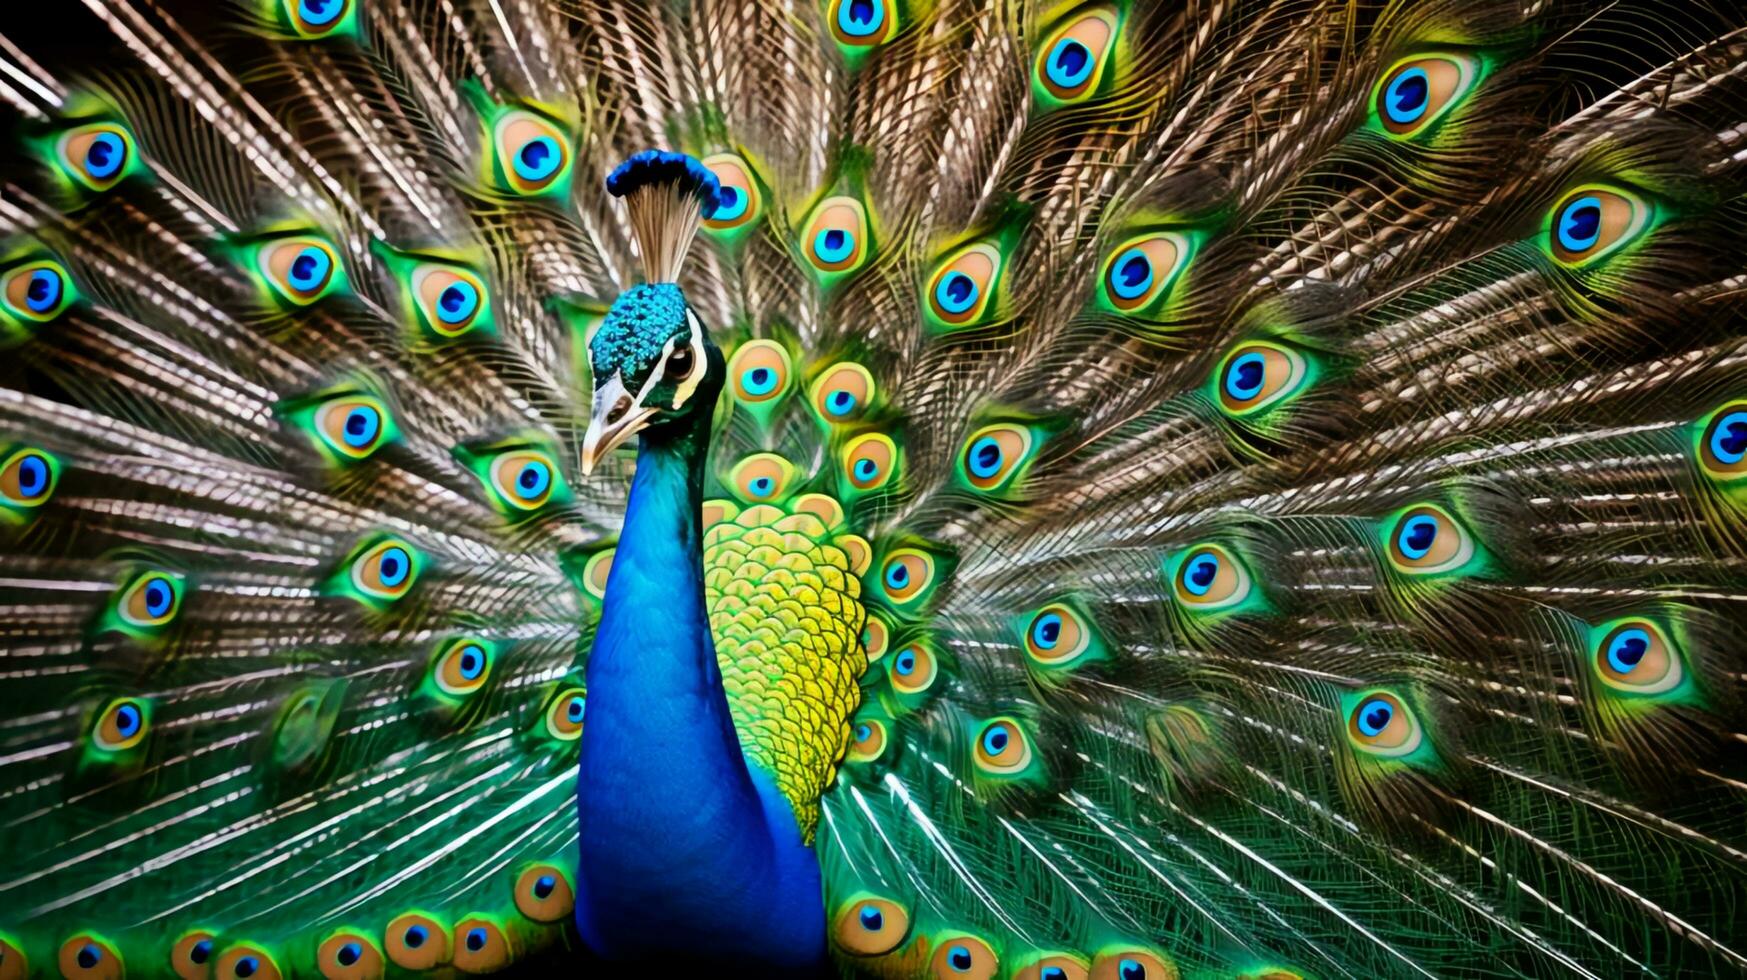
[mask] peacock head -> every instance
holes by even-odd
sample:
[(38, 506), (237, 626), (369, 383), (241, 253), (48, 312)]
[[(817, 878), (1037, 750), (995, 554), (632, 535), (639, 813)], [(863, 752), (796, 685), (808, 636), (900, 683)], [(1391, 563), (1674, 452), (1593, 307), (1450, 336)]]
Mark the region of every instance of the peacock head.
[(706, 426), (725, 376), (725, 359), (675, 283), (665, 282), (635, 285), (619, 297), (589, 343), (590, 364), (595, 382), (591, 420), (583, 443), (582, 467), (586, 475), (606, 453), (641, 432), (676, 435), (693, 430), (700, 418)]

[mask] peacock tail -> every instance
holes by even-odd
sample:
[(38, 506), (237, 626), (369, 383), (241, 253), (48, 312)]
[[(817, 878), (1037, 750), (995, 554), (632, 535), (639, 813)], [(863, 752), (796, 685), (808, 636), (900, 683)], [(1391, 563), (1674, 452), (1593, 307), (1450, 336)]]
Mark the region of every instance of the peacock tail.
[[(635, 454), (585, 457), (600, 351), (643, 360), (637, 309), (694, 316), (724, 352), (698, 525), (709, 636), (747, 770), (769, 777), (819, 864), (825, 949), (842, 975), (1026, 978), (1711, 976), (1747, 973), (1747, 793), (1741, 632), (1747, 625), (1746, 18), (1732, 5), (1679, 0), (1091, 0), (649, 0), (90, 0), (0, 27), (0, 89), (15, 135), (0, 202), (0, 977), (352, 977), (573, 967), (581, 893), (577, 805), (592, 643), (608, 603)], [(638, 285), (654, 255), (600, 178), (648, 146), (690, 154), (717, 186), (677, 283)], [(672, 610), (617, 610), (656, 635)]]

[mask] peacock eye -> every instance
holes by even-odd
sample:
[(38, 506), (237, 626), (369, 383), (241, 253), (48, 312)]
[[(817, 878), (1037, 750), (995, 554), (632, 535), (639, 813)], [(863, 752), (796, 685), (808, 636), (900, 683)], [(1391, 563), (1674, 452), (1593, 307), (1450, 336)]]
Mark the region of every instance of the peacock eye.
[(792, 373), (788, 352), (774, 341), (760, 339), (746, 342), (735, 351), (728, 368), (734, 395), (741, 403), (756, 404), (771, 402), (787, 393)]
[(795, 468), (789, 461), (778, 455), (769, 453), (760, 453), (748, 457), (737, 464), (730, 473), (730, 482), (738, 496), (745, 502), (765, 502), (781, 497), (787, 489), (795, 473)]
[(859, 416), (872, 401), (876, 389), (871, 373), (862, 365), (851, 362), (840, 362), (826, 369), (813, 384), (811, 395), (812, 404), (819, 417), (829, 423), (850, 421)]
[(574, 906), (574, 892), (568, 875), (555, 865), (542, 863), (527, 866), (519, 872), (514, 890), (516, 907), (525, 917), (535, 922), (556, 922), (569, 920)]
[(987, 243), (977, 243), (962, 249), (942, 262), (931, 277), (926, 288), (926, 309), (942, 327), (955, 328), (969, 326), (984, 319), (993, 298), (1002, 266), (1002, 255), (996, 247)]
[(330, 934), (320, 945), (317, 952), (318, 966), (322, 976), (328, 980), (374, 980), (384, 974), (384, 961), (382, 952), (375, 941), (360, 931), (349, 929), (343, 929)]
[(277, 296), (296, 306), (307, 306), (333, 291), (344, 279), (343, 270), (331, 245), (322, 239), (309, 236), (294, 236), (265, 243), (258, 248), (256, 260), (259, 272)]
[(1396, 63), (1380, 79), (1373, 96), (1373, 109), (1379, 124), (1392, 138), (1403, 139), (1418, 135), (1447, 114), (1471, 91), (1481, 75), (1481, 63), (1475, 58), (1466, 54), (1441, 53), (1412, 57)]
[(869, 252), (868, 224), (866, 210), (859, 200), (849, 197), (840, 196), (827, 199), (820, 203), (807, 223), (800, 243), (804, 256), (816, 271), (832, 279), (851, 273), (864, 262)]
[(920, 644), (911, 644), (902, 649), (889, 659), (888, 676), (893, 688), (904, 694), (920, 694), (926, 692), (933, 684), (938, 674), (938, 663), (932, 652)]
[(240, 944), (227, 949), (219, 956), (214, 969), (214, 975), (221, 978), (238, 978), (242, 980), (280, 980), (281, 973), (273, 957), (265, 950), (251, 944)]
[(446, 694), (456, 697), (471, 695), (484, 687), (489, 678), (493, 661), (493, 648), (483, 641), (471, 638), (460, 638), (449, 642), (439, 650), (431, 674), (438, 688)]
[(1712, 476), (1727, 480), (1737, 479), (1747, 474), (1747, 402), (1732, 402), (1713, 412), (1702, 425), (1697, 449), (1700, 463), (1703, 469)]
[(408, 970), (431, 970), (450, 959), (448, 931), (431, 916), (416, 912), (409, 912), (392, 919), (385, 931), (386, 947), (389, 958), (394, 964)]
[(1684, 679), (1684, 668), (1675, 646), (1656, 623), (1645, 619), (1626, 619), (1609, 624), (1593, 647), (1593, 667), (1603, 684), (1621, 693), (1642, 695), (1664, 693), (1679, 687)]
[(122, 587), (115, 602), (115, 613), (124, 627), (139, 631), (155, 632), (169, 625), (179, 613), (184, 584), (180, 576), (158, 571), (147, 571), (136, 575)]
[(1128, 948), (1117, 948), (1101, 951), (1094, 959), (1090, 973), (1091, 980), (1176, 980), (1179, 974), (1175, 966), (1166, 962), (1161, 956), (1142, 949)]
[(880, 581), (886, 597), (895, 603), (902, 605), (915, 601), (932, 582), (935, 572), (934, 559), (924, 552), (914, 549), (901, 549), (888, 556), (881, 569)]
[(553, 738), (566, 742), (576, 741), (580, 737), (584, 724), (586, 697), (585, 692), (579, 687), (562, 688), (548, 704), (545, 714), (545, 724), (548, 732)]
[(180, 980), (205, 980), (209, 975), (209, 965), (213, 957), (216, 934), (206, 930), (193, 930), (185, 933), (173, 944), (170, 957), (172, 969)]
[(1373, 755), (1392, 758), (1409, 755), (1419, 748), (1424, 735), (1417, 720), (1401, 699), (1386, 691), (1374, 691), (1357, 698), (1347, 720), (1348, 734), (1354, 745)]
[(1624, 247), (1641, 235), (1651, 220), (1653, 208), (1639, 196), (1625, 189), (1602, 186), (1580, 187), (1569, 193), (1548, 213), (1548, 248), (1554, 258), (1563, 265), (1574, 267), (1586, 266)]
[(826, 14), (833, 37), (840, 44), (849, 48), (869, 48), (888, 40), (895, 31), (896, 20), (886, 0), (832, 0)]
[(993, 774), (1008, 774), (1022, 770), (1030, 764), (1032, 751), (1026, 736), (1018, 723), (1010, 719), (995, 719), (985, 724), (976, 737), (975, 760), (978, 768), (985, 772)]
[(375, 397), (363, 395), (344, 395), (335, 397), (317, 406), (310, 417), (314, 431), (322, 446), (342, 460), (359, 460), (369, 457), (393, 436), (393, 427), (386, 405)]
[(1474, 543), (1464, 529), (1447, 513), (1434, 505), (1417, 505), (1404, 510), (1396, 519), (1389, 537), (1389, 559), (1398, 570), (1408, 574), (1431, 574), (1456, 570), (1469, 562), (1475, 555)]
[(881, 433), (867, 433), (845, 442), (843, 453), (843, 475), (849, 486), (860, 492), (871, 492), (885, 487), (895, 474), (898, 455), (896, 444), (887, 436)]
[(410, 545), (397, 539), (389, 538), (365, 549), (351, 562), (349, 575), (352, 586), (368, 601), (386, 604), (401, 599), (409, 592), (417, 580), (421, 558), (418, 551)]
[(857, 723), (852, 731), (852, 739), (847, 756), (850, 761), (863, 763), (877, 760), (883, 755), (888, 737), (886, 726), (880, 719), (868, 718)]
[(1085, 963), (1071, 955), (1053, 954), (1038, 958), (1015, 975), (1015, 980), (1088, 980), (1089, 972)]
[(503, 969), (512, 960), (512, 951), (501, 925), (492, 919), (481, 915), (472, 915), (460, 920), (453, 930), (453, 966), (468, 974), (487, 974)]
[(724, 233), (748, 227), (762, 215), (763, 202), (760, 192), (745, 161), (737, 155), (724, 153), (710, 156), (701, 161), (717, 178), (719, 185), (716, 210), (708, 217), (703, 219), (704, 228), (709, 232)]
[(1218, 398), (1221, 409), (1230, 416), (1239, 417), (1258, 412), (1291, 396), (1305, 384), (1308, 376), (1308, 363), (1303, 355), (1287, 347), (1263, 342), (1251, 342), (1238, 345), (1224, 359), (1218, 373)]
[(500, 453), (491, 459), (487, 468), (488, 483), (496, 498), (514, 511), (537, 511), (552, 499), (556, 490), (563, 486), (555, 459), (543, 449), (523, 448)]
[(89, 190), (100, 193), (114, 186), (136, 169), (137, 151), (132, 135), (127, 129), (113, 123), (103, 122), (78, 126), (60, 135), (55, 146), (58, 161), (63, 169)]
[(68, 939), (60, 946), (57, 959), (61, 977), (77, 980), (118, 980), (125, 975), (121, 958), (112, 944), (106, 940), (89, 933), (79, 933)]
[(59, 463), (53, 456), (39, 449), (26, 447), (15, 450), (0, 463), (0, 504), (7, 508), (32, 509), (39, 507), (50, 499), (59, 477)]
[(145, 739), (150, 729), (150, 707), (148, 702), (134, 698), (121, 698), (109, 702), (97, 715), (91, 731), (91, 738), (96, 747), (107, 752), (120, 752), (134, 748)]
[(1027, 426), (1001, 423), (983, 427), (972, 433), (965, 443), (960, 456), (961, 473), (966, 483), (975, 490), (986, 492), (999, 490), (1011, 483), (1029, 459), (1034, 447), (1033, 433)]
[(1092, 641), (1092, 636), (1080, 614), (1067, 605), (1052, 604), (1044, 607), (1034, 614), (1025, 629), (1024, 645), (1027, 655), (1037, 662), (1047, 666), (1059, 666), (1075, 660), (1087, 651)]
[(300, 36), (307, 39), (318, 38), (334, 33), (346, 23), (352, 0), (283, 0), (284, 8), (293, 30)]
[(459, 267), (434, 263), (425, 263), (415, 268), (410, 278), (413, 295), (421, 323), (440, 338), (454, 338), (466, 334), (481, 317), (488, 307), (488, 295), (483, 282), (471, 273)]
[(869, 613), (865, 621), (860, 640), (869, 662), (877, 661), (886, 654), (890, 638), (890, 628), (885, 621), (873, 613)]
[(530, 111), (517, 109), (504, 112), (494, 123), (492, 135), (498, 169), (505, 189), (521, 195), (532, 195), (561, 188), (571, 164), (570, 140), (566, 133), (550, 121)]
[(61, 314), (77, 297), (64, 267), (52, 260), (40, 259), (6, 271), (0, 295), (4, 300), (8, 312), (22, 320), (38, 323), (49, 322)]
[(1102, 286), (1107, 301), (1120, 313), (1137, 313), (1152, 307), (1166, 295), (1187, 264), (1193, 246), (1187, 235), (1175, 232), (1158, 232), (1129, 240), (1113, 249), (1104, 263)]
[(1115, 8), (1101, 7), (1080, 14), (1052, 31), (1039, 47), (1034, 68), (1034, 85), (1050, 99), (1060, 104), (1084, 101), (1096, 91), (1107, 70), (1119, 28), (1119, 19)]
[(1176, 599), (1196, 611), (1213, 611), (1237, 605), (1247, 599), (1253, 587), (1248, 569), (1229, 550), (1217, 545), (1201, 545), (1190, 550), (1179, 562), (1173, 584)]
[(881, 956), (896, 949), (908, 935), (911, 917), (904, 907), (889, 899), (863, 894), (843, 904), (836, 914), (832, 930), (832, 937), (838, 949), (847, 954), (862, 957)]

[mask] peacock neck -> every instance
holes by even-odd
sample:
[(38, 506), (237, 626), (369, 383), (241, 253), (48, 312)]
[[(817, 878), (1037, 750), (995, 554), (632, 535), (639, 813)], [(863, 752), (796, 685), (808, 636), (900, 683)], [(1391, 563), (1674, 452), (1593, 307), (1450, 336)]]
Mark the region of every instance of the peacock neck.
[(800, 841), (789, 806), (762, 772), (749, 768), (740, 749), (711, 638), (703, 587), (701, 501), (708, 418), (702, 431), (645, 434), (587, 671), (587, 719), (581, 743), (577, 797), (581, 857), (576, 917), (585, 942), (607, 956), (638, 959), (673, 949), (675, 942), (766, 960), (803, 955), (797, 963), (813, 963), (822, 952), (823, 928), (816, 861)]

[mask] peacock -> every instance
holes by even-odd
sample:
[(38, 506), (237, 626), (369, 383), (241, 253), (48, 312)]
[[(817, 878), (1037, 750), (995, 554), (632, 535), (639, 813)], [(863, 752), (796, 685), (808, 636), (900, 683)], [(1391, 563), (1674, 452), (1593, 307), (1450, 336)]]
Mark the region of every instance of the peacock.
[(0, 22), (0, 350), (0, 978), (363, 979), (420, 974), (849, 976), (1111, 980), (1747, 975), (1747, 252), (1747, 17), (1735, 3), (1672, 0), (82, 0)]

